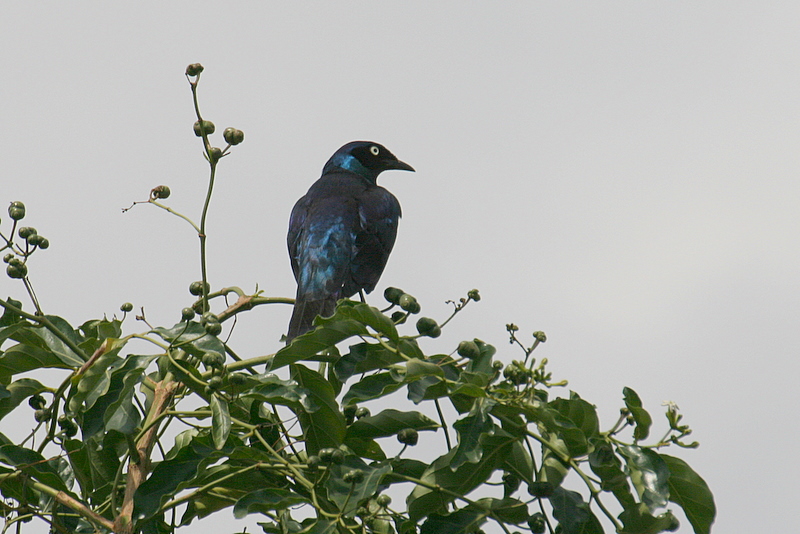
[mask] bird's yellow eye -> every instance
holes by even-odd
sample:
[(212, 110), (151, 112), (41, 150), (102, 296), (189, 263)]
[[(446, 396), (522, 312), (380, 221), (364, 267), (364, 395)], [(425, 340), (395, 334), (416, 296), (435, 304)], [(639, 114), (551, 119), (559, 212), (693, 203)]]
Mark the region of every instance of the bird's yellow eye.
[(370, 149), (370, 153), (371, 151), (372, 155), (376, 156), (380, 153), (380, 149), (376, 146), (371, 146)]

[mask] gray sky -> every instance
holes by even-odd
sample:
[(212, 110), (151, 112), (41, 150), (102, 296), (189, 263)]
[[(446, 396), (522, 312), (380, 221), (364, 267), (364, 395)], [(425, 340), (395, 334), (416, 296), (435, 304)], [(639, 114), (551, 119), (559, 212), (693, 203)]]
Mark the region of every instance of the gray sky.
[[(172, 188), (171, 207), (198, 219), (208, 171), (191, 128), (194, 118), (184, 67), (194, 61), (206, 66), (200, 89), (202, 111), (221, 130), (230, 125), (244, 130), (247, 140), (221, 163), (209, 221), (212, 286), (238, 285), (251, 292), (256, 284), (270, 296), (294, 296), (294, 283), (284, 247), (290, 207), (317, 177), (327, 158), (346, 141), (363, 138), (383, 143), (418, 172), (385, 174), (379, 179), (404, 205), (398, 241), (380, 284), (400, 286), (421, 300), (423, 313), (443, 320), (449, 309), (445, 302), (477, 286), (483, 295), (428, 349), (450, 351), (461, 338), (479, 337), (497, 345), (505, 362), (520, 356), (507, 345), (504, 324), (515, 321), (524, 334), (544, 329), (549, 340), (537, 353), (550, 359), (550, 370), (600, 409), (604, 429), (614, 423), (624, 385), (637, 390), (657, 422), (656, 436), (666, 429), (660, 403), (670, 399), (680, 406), (702, 447), (695, 451), (668, 451), (687, 460), (710, 484), (719, 510), (715, 533), (784, 532), (786, 512), (796, 508), (798, 465), (800, 269), (800, 128), (800, 54), (796, 45), (800, 6), (795, 2), (648, 2), (436, 2), (217, 3), (5, 2), (0, 30), (0, 140), (3, 150), (1, 201), (23, 200), (29, 209), (26, 222), (50, 239), (51, 249), (32, 258), (31, 276), (45, 310), (75, 322), (115, 312), (124, 300), (145, 307), (151, 323), (172, 324), (190, 299), (185, 287), (199, 276), (196, 238), (186, 223), (150, 206), (119, 212), (163, 182)], [(250, 312), (238, 322), (234, 345), (244, 357), (274, 352), (291, 310), (277, 305)], [(255, 515), (237, 523), (224, 511), (217, 524), (258, 533)], [(21, 285), (2, 276), (0, 294), (23, 297)], [(203, 532), (210, 526), (200, 522), (180, 532)], [(681, 514), (683, 533), (692, 530)]]

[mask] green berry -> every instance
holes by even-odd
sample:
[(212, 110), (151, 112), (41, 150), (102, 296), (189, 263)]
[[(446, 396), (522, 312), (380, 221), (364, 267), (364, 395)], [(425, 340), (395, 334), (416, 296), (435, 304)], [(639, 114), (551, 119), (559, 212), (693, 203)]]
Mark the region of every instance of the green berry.
[(26, 239), (26, 240), (31, 236), (37, 233), (36, 229), (32, 227), (21, 227), (18, 231), (18, 236), (22, 239)]
[(49, 240), (43, 237), (41, 237), (38, 244), (39, 248), (44, 250), (49, 248)]
[(504, 486), (505, 494), (509, 495), (515, 492), (519, 487), (521, 482), (519, 477), (513, 473), (505, 472), (502, 478), (502, 481)]
[(344, 482), (352, 484), (357, 484), (363, 482), (365, 477), (364, 472), (360, 469), (353, 469), (344, 474), (343, 478)]
[(222, 331), (222, 325), (217, 322), (208, 322), (204, 326), (206, 333), (212, 336), (218, 336)]
[(410, 313), (414, 314), (419, 313), (421, 307), (417, 301), (414, 297), (408, 294), (403, 294), (400, 298), (398, 302), (399, 306), (404, 310)]
[(181, 310), (181, 316), (183, 321), (188, 321), (192, 320), (195, 316), (196, 315), (194, 310), (190, 307), (186, 307)]
[(27, 237), (27, 241), (30, 246), (38, 246), (40, 243), (44, 238), (44, 237), (39, 235), (35, 233)]
[(64, 433), (68, 437), (74, 436), (77, 432), (78, 428), (75, 422), (69, 417), (65, 415), (61, 415), (57, 421), (59, 426)]
[(208, 368), (220, 368), (224, 365), (225, 361), (225, 357), (221, 354), (214, 352), (206, 352), (202, 357), (201, 362)]
[(27, 274), (28, 270), (26, 265), (22, 264), (18, 265), (12, 264), (7, 267), (6, 271), (8, 276), (13, 279), (20, 279), (24, 278)]
[(10, 263), (13, 258), (15, 257), (13, 253), (6, 253), (8, 254), (4, 255), (3, 260), (5, 263)]
[(34, 413), (34, 417), (36, 422), (40, 423), (48, 421), (50, 419), (51, 413), (49, 409), (37, 409)]
[(28, 400), (29, 406), (35, 410), (44, 408), (46, 404), (45, 399), (39, 394), (33, 394)]
[(212, 135), (215, 131), (215, 125), (210, 121), (198, 121), (194, 122), (193, 129), (197, 137), (203, 137), (203, 132), (204, 130), (206, 135)]
[(495, 371), (499, 371), (503, 369), (504, 365), (501, 361), (493, 361), (492, 363), (492, 367)]
[(546, 527), (546, 523), (544, 517), (541, 512), (536, 512), (538, 513), (533, 514), (528, 518), (527, 522), (530, 529), (533, 534), (544, 534)]
[(217, 315), (211, 312), (204, 312), (201, 317), (201, 321), (203, 324), (212, 323), (218, 323), (219, 319)]
[(437, 337), (440, 335), (441, 331), (437, 323), (434, 319), (427, 317), (422, 317), (418, 319), (416, 325), (417, 331), (422, 335), (433, 337)]
[(169, 187), (165, 185), (159, 185), (151, 190), (150, 195), (151, 193), (151, 199), (166, 199), (171, 195), (171, 191)]
[(353, 423), (355, 419), (356, 412), (358, 408), (358, 406), (354, 404), (343, 407), (343, 412), (345, 419), (346, 424), (349, 425)]
[(361, 419), (365, 417), (369, 417), (370, 415), (370, 411), (368, 408), (364, 407), (358, 407), (355, 412), (355, 416), (357, 419)]
[(553, 493), (555, 488), (553, 486), (550, 482), (542, 481), (537, 481), (530, 484), (527, 489), (528, 493), (533, 496), (539, 498), (545, 498), (550, 497)]
[(333, 448), (322, 448), (318, 454), (322, 462), (326, 463), (341, 464), (344, 460), (345, 457), (343, 452), (339, 449)]
[(125, 302), (120, 306), (120, 310), (123, 312), (131, 312), (133, 309), (133, 304), (129, 302)]
[(669, 526), (666, 527), (666, 531), (672, 532), (677, 531), (680, 525), (680, 523), (678, 519), (670, 514), (670, 522)]
[(384, 297), (389, 303), (397, 305), (399, 304), (399, 301), (403, 294), (405, 294), (403, 290), (395, 287), (387, 287), (384, 292)]
[(480, 301), (481, 298), (478, 290), (477, 289), (473, 289), (468, 292), (468, 298), (474, 301)]
[(187, 66), (185, 71), (186, 75), (191, 77), (198, 76), (205, 68), (199, 63), (194, 63)]
[(392, 500), (390, 496), (383, 494), (382, 494), (377, 497), (376, 502), (378, 505), (384, 508), (388, 507), (391, 504)]
[(413, 446), (418, 443), (418, 433), (416, 429), (411, 428), (407, 428), (402, 430), (397, 434), (397, 438), (399, 442), (405, 445)]
[(240, 386), (245, 384), (247, 380), (247, 375), (240, 373), (234, 373), (229, 375), (228, 379), (230, 384), (233, 386)]
[(8, 213), (11, 219), (15, 221), (22, 220), (25, 216), (26, 210), (24, 204), (19, 201), (13, 201), (10, 205), (8, 209)]
[(402, 324), (400, 323), (405, 322), (406, 317), (406, 313), (401, 311), (396, 311), (392, 313), (391, 318), (392, 321), (397, 324)]
[(240, 130), (233, 128), (229, 127), (224, 130), (223, 135), (224, 140), (231, 145), (237, 145), (243, 142), (244, 138), (244, 133)]
[(457, 350), (457, 352), (460, 356), (471, 359), (474, 359), (480, 356), (480, 349), (477, 344), (473, 341), (468, 341), (466, 340), (459, 343)]
[[(203, 288), (204, 286), (202, 281), (195, 281), (190, 284), (189, 289), (190, 294), (194, 296), (201, 296), (203, 293)], [(206, 282), (205, 284), (206, 292), (210, 292), (210, 285)]]
[(217, 161), (222, 157), (223, 153), (222, 149), (221, 149), (217, 147), (212, 147), (209, 151), (209, 157), (211, 162), (215, 162)]
[(546, 342), (546, 336), (544, 332), (540, 331), (537, 331), (532, 334), (535, 339), (541, 343), (542, 343)]
[(319, 450), (318, 455), (321, 461), (326, 463), (330, 463), (332, 458), (333, 454), (337, 449), (333, 448), (324, 448)]
[(209, 379), (208, 383), (208, 387), (213, 391), (215, 391), (219, 389), (222, 385), (222, 378), (218, 376), (214, 376)]

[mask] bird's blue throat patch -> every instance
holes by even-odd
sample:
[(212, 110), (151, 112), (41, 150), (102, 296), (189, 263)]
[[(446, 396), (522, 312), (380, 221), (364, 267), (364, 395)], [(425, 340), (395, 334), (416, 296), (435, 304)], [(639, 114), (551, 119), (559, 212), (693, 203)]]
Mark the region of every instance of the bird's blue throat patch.
[(360, 175), (366, 177), (371, 177), (373, 173), (360, 162), (357, 158), (350, 154), (336, 154), (331, 160), (332, 164), (338, 167)]

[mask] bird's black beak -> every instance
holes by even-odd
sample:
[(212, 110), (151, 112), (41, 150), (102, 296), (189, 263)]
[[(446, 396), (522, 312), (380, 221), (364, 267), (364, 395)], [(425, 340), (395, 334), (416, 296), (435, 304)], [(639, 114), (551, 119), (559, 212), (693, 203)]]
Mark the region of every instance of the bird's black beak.
[(403, 170), (408, 171), (415, 172), (415, 169), (408, 164), (399, 160), (395, 160), (387, 163), (387, 169), (394, 170)]

